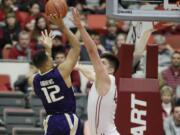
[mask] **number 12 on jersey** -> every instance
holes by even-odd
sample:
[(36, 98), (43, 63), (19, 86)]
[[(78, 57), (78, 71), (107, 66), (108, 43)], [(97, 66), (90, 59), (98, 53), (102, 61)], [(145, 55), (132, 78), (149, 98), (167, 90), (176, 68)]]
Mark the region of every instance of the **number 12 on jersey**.
[[(60, 93), (60, 89), (59, 86), (55, 85), (51, 85), (53, 86), (44, 87), (40, 89), (43, 91), (43, 92), (45, 96), (48, 103), (56, 102), (60, 100), (64, 99), (64, 96), (59, 96), (61, 97), (54, 96), (58, 93)], [(53, 89), (53, 91), (52, 91), (48, 92), (50, 91), (47, 91), (51, 89)]]

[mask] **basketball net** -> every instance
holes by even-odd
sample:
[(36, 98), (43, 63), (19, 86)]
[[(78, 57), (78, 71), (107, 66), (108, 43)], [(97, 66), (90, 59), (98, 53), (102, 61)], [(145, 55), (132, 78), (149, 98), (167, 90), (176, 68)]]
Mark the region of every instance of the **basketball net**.
[[(172, 27), (172, 26), (177, 24), (173, 22), (167, 22), (163, 21), (159, 22), (148, 22), (136, 21), (132, 21), (131, 24), (130, 29), (128, 33), (127, 40), (126, 38), (126, 43), (131, 44), (133, 44), (138, 45), (142, 36), (146, 33), (145, 32), (153, 30), (152, 31), (152, 32), (157, 31), (164, 29), (168, 27)], [(151, 5), (144, 5), (140, 8), (143, 9), (149, 9), (153, 10), (161, 8), (163, 11), (164, 9), (161, 4), (161, 6), (153, 5), (153, 4)], [(180, 7), (180, 0), (177, 2), (179, 7)], [(166, 2), (166, 0), (163, 1)]]

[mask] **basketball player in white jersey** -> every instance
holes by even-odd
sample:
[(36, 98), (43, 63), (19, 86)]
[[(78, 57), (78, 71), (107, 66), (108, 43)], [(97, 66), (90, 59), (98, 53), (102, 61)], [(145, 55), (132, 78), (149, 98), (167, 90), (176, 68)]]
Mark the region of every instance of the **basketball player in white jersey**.
[[(79, 12), (75, 9), (73, 9), (73, 21), (74, 23), (77, 27), (81, 35), (81, 37), (88, 52), (91, 61), (94, 68), (95, 73), (85, 67), (79, 65), (77, 68), (78, 69), (90, 80), (94, 82), (92, 87), (89, 93), (88, 102), (88, 121), (90, 129), (91, 135), (120, 135), (117, 130), (114, 122), (116, 109), (116, 89), (115, 78), (113, 75), (116, 71), (118, 69), (119, 63), (117, 58), (111, 54), (105, 54), (100, 57), (98, 53), (98, 51), (96, 45), (82, 24), (80, 20)], [(136, 63), (143, 53), (148, 40), (151, 34), (154, 30), (152, 26), (152, 24), (148, 24), (143, 31), (142, 35), (141, 36), (138, 40), (139, 41), (135, 43), (136, 45), (134, 53), (134, 63)]]
[(89, 55), (95, 71), (95, 75), (91, 74), (89, 79), (90, 79), (95, 82), (94, 83), (89, 93), (88, 104), (88, 120), (90, 128), (91, 135), (119, 135), (114, 122), (115, 117), (116, 105), (115, 98), (116, 100), (116, 90), (115, 79), (113, 75), (118, 68), (119, 62), (118, 64), (118, 59), (114, 56), (110, 54), (107, 54), (103, 55), (100, 59), (97, 48), (94, 42), (89, 35), (86, 30), (83, 26), (80, 21), (80, 17), (76, 9), (73, 9), (73, 19), (74, 23), (77, 27), (80, 32), (82, 38)]

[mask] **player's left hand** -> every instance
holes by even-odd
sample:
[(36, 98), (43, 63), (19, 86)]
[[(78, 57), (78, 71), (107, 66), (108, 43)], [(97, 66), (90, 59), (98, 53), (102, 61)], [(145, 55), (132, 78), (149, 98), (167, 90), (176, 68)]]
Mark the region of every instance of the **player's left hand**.
[(52, 48), (52, 47), (53, 41), (52, 43), (54, 36), (54, 34), (53, 36), (51, 31), (49, 34), (48, 34), (47, 30), (41, 32), (42, 35), (40, 40), (41, 40), (45, 48)]

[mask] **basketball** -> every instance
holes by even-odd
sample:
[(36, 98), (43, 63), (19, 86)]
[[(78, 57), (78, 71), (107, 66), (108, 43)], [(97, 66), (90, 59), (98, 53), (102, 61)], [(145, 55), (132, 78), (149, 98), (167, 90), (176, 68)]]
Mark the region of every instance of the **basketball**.
[(68, 10), (68, 6), (67, 5), (66, 0), (50, 0), (46, 3), (45, 8), (45, 12), (48, 17), (50, 14), (55, 14), (60, 15), (60, 13), (63, 18), (66, 16)]

